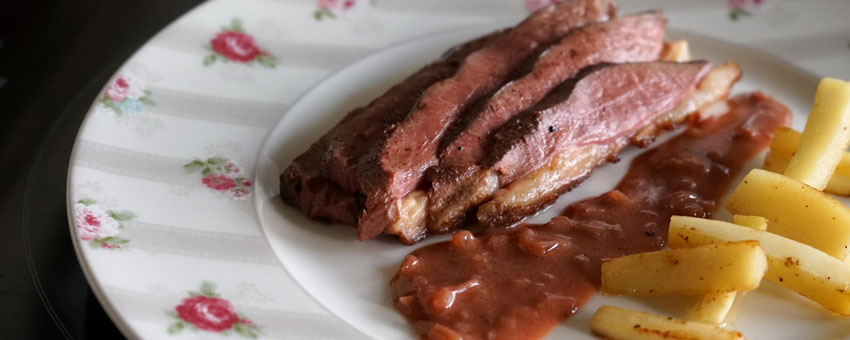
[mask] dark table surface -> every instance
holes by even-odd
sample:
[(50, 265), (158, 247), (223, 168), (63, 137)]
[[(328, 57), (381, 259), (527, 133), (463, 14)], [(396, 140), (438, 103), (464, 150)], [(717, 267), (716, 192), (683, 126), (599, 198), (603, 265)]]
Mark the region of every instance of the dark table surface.
[(74, 253), (70, 240), (65, 201), (67, 170), (71, 149), (81, 122), (90, 104), (109, 77), (136, 49), (166, 25), (201, 2), (197, 0), (63, 0), (43, 1), (7, 0), (0, 3), (0, 165), (0, 281), (0, 339), (119, 339), (123, 337), (106, 315), (88, 287)]

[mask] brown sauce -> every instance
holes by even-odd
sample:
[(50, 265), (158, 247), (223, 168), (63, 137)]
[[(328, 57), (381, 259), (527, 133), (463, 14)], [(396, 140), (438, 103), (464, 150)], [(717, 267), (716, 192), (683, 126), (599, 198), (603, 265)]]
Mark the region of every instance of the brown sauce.
[(696, 123), (681, 135), (641, 155), (633, 161), (628, 172), (615, 189), (598, 197), (575, 203), (566, 208), (562, 215), (543, 225), (526, 225), (508, 230), (484, 232), (474, 235), (468, 231), (457, 232), (450, 241), (424, 247), (409, 254), (390, 284), (394, 304), (412, 325), (416, 333), (424, 339), (539, 339), (581, 308), (600, 286), (600, 264), (607, 259), (635, 253), (656, 250), (664, 246), (671, 214), (709, 217), (746, 163), (766, 147), (775, 129), (790, 123), (790, 110), (766, 95), (755, 93), (736, 97), (729, 101), (730, 113)]

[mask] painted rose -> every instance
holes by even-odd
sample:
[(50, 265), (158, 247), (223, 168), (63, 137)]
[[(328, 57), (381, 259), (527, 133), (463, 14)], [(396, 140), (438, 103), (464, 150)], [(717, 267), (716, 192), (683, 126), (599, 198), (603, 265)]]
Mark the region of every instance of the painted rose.
[(222, 157), (212, 157), (205, 159), (196, 159), (183, 165), (187, 173), (200, 172), (202, 183), (207, 187), (217, 191), (232, 199), (240, 200), (250, 196), (252, 189), (252, 183), (246, 177), (245, 171), (234, 161), (230, 159)]
[(235, 161), (229, 160), (222, 165), (224, 172), (225, 176), (232, 178), (236, 178), (241, 177), (244, 171), (241, 168)]
[(200, 329), (218, 332), (232, 328), (235, 323), (239, 322), (239, 318), (235, 312), (230, 302), (219, 298), (199, 295), (192, 297), (186, 298), (182, 300), (182, 304), (176, 307), (176, 311), (181, 319), (192, 324)]
[(144, 84), (136, 77), (130, 74), (121, 74), (108, 86), (105, 95), (115, 102), (121, 102), (127, 99), (138, 99), (144, 96)]
[(253, 60), (262, 53), (251, 36), (243, 33), (231, 31), (226, 31), (218, 33), (211, 42), (213, 50), (228, 59), (233, 61), (242, 62), (249, 62)]
[(233, 189), (236, 185), (234, 179), (226, 176), (227, 175), (221, 175), (212, 174), (205, 176), (201, 181), (208, 187), (215, 190), (228, 190)]
[(145, 88), (144, 82), (130, 73), (122, 73), (117, 76), (113, 82), (109, 84), (99, 100), (99, 104), (118, 115), (129, 114), (131, 115), (140, 113), (144, 110), (144, 106), (152, 106), (156, 104), (150, 98), (151, 92)]
[(320, 9), (331, 11), (345, 11), (350, 10), (357, 4), (357, 0), (318, 0), (317, 5)]
[(207, 47), (212, 53), (207, 55), (203, 62), (204, 66), (209, 66), (221, 57), (226, 61), (231, 61), (245, 64), (256, 62), (266, 67), (275, 68), (275, 63), (274, 58), (271, 54), (259, 47), (253, 37), (244, 31), (241, 20), (234, 18), (229, 26), (225, 27), (211, 39)]
[(239, 315), (229, 301), (221, 297), (215, 290), (215, 285), (211, 282), (203, 281), (199, 291), (189, 291), (190, 297), (185, 298), (168, 314), (176, 320), (167, 328), (168, 334), (177, 334), (186, 328), (228, 334), (230, 330), (241, 336), (248, 338), (257, 338), (261, 329), (251, 321)]
[(766, 0), (729, 0), (729, 6), (731, 9), (748, 10), (757, 8), (763, 4)]
[(326, 19), (335, 19), (345, 17), (355, 16), (359, 13), (364, 13), (366, 9), (374, 5), (372, 0), (316, 0), (316, 9), (313, 14), (315, 20), (320, 21)]
[(108, 212), (94, 205), (87, 205), (80, 203), (75, 203), (75, 220), (77, 229), (81, 239), (85, 241), (92, 241), (96, 239), (101, 239), (116, 235), (119, 231), (119, 222), (110, 216)]
[(729, 0), (728, 5), (730, 9), (729, 16), (733, 21), (737, 21), (744, 17), (750, 17), (754, 11), (758, 10), (767, 3), (767, 0)]
[(557, 0), (524, 0), (526, 6), (529, 11), (536, 11), (545, 7), (553, 3), (555, 3), (559, 1)]
[(240, 183), (236, 183), (238, 184), (234, 189), (228, 190), (225, 194), (229, 197), (235, 199), (243, 199), (251, 194), (251, 190), (252, 182), (244, 180)]

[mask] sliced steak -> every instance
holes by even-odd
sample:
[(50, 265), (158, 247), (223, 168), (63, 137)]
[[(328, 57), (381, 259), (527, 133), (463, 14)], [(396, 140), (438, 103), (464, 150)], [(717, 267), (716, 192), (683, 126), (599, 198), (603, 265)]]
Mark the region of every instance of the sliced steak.
[(310, 149), (296, 159), (280, 176), (280, 193), (283, 201), (300, 209), (311, 218), (334, 221), (352, 225), (356, 223), (362, 204), (357, 201), (352, 193), (345, 190), (335, 183), (320, 175), (321, 170), (319, 166), (323, 152), (328, 145), (324, 139), (320, 140), (312, 145)]
[(490, 34), (455, 47), (446, 52), (441, 59), (427, 66), (390, 89), (365, 107), (354, 110), (359, 112), (346, 121), (340, 123), (335, 130), (321, 165), (325, 175), (347, 190), (355, 192), (360, 190), (355, 169), (359, 157), (382, 135), (387, 128), (405, 118), (413, 108), (418, 99), (428, 87), (455, 74), (465, 58), (507, 32), (502, 30)]
[(605, 22), (590, 24), (572, 31), (558, 43), (543, 53), (528, 74), (503, 86), (496, 94), (487, 101), (482, 110), (470, 114), (468, 123), (461, 122), (456, 126), (459, 132), (443, 150), (440, 160), (442, 166), (479, 164), (487, 155), (486, 137), (516, 114), (528, 108), (541, 99), (552, 89), (566, 80), (573, 77), (583, 68), (600, 63), (620, 63), (653, 61), (657, 60), (662, 49), (666, 22), (662, 10), (647, 13), (630, 15)]
[(456, 72), (461, 63), (468, 55), (484, 46), (497, 37), (502, 35), (505, 31), (498, 31), (455, 47), (447, 51), (440, 60), (426, 66), (389, 90), (366, 106), (351, 111), (335, 126), (294, 160), (280, 176), (280, 189), (282, 199), (287, 203), (298, 207), (311, 217), (355, 225), (364, 205), (352, 194), (358, 191), (359, 187), (348, 174), (354, 171), (347, 171), (357, 158), (388, 126), (401, 120), (412, 107), (416, 100), (427, 87), (438, 81), (449, 77)]
[(565, 150), (556, 155), (548, 164), (513, 182), (506, 187), (495, 192), (492, 199), (479, 207), (477, 213), (478, 222), (487, 227), (502, 227), (511, 225), (541, 210), (556, 200), (559, 195), (575, 186), (591, 173), (593, 168), (615, 156), (617, 152), (630, 143), (645, 146), (660, 133), (712, 104), (725, 99), (735, 82), (740, 78), (741, 70), (735, 63), (726, 63), (711, 70), (700, 82), (696, 90), (688, 94), (672, 109), (655, 116), (636, 130), (606, 143), (589, 144)]
[(469, 55), (455, 75), (428, 87), (407, 117), (390, 131), (359, 159), (358, 166), (359, 185), (366, 196), (366, 210), (358, 223), (358, 239), (363, 240), (377, 236), (396, 219), (400, 208), (400, 199), (419, 185), (427, 168), (436, 164), (439, 142), (447, 129), (465, 107), (479, 100), (482, 96), (495, 90), (509, 79), (528, 58), (532, 57), (544, 47), (557, 41), (570, 30), (588, 23), (606, 19), (614, 10), (613, 2), (608, 0), (567, 0), (535, 12), (527, 19), (483, 48)]
[(652, 121), (655, 117), (672, 109), (688, 94), (694, 90), (696, 86), (709, 69), (709, 63), (702, 61), (684, 63), (661, 62), (639, 63), (628, 63), (604, 66), (592, 71), (573, 84), (564, 83), (550, 93), (531, 109), (521, 114), (494, 133), (494, 144), (486, 164), (492, 171), (496, 171), (503, 186), (547, 164), (553, 156), (569, 149), (591, 144), (604, 144), (632, 134)]
[(479, 195), (473, 195), (466, 187), (489, 177), (493, 174), (479, 174), (469, 177), (487, 155), (490, 134), (515, 115), (527, 109), (542, 98), (557, 85), (574, 76), (583, 68), (600, 63), (616, 63), (650, 61), (657, 60), (662, 49), (666, 21), (661, 10), (647, 13), (630, 15), (605, 22), (590, 24), (572, 31), (558, 43), (543, 53), (528, 74), (503, 86), (476, 112), (469, 112), (452, 129), (459, 132), (448, 134), (446, 139), (452, 139), (441, 151), (440, 165), (429, 169), (428, 176), (432, 186), (428, 192), (429, 204), (429, 229), (445, 231), (458, 224), (469, 209), (489, 198), (493, 191), (476, 191)]

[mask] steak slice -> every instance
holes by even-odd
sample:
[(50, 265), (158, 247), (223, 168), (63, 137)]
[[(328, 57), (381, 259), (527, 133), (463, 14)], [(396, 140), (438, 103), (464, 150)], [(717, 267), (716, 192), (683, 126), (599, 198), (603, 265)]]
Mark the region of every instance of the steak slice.
[(629, 136), (622, 136), (611, 143), (603, 144), (590, 144), (566, 150), (556, 155), (548, 164), (513, 182), (505, 188), (496, 191), (491, 200), (479, 207), (477, 213), (478, 222), (487, 227), (502, 227), (511, 225), (541, 210), (555, 201), (560, 194), (567, 191), (582, 181), (595, 167), (609, 159), (629, 143), (646, 146), (654, 137), (690, 116), (717, 102), (724, 100), (734, 84), (741, 77), (741, 71), (737, 64), (728, 62), (711, 70), (700, 82), (697, 89), (683, 98), (675, 108), (656, 116), (648, 123)]
[(586, 145), (610, 143), (625, 137), (630, 139), (632, 134), (654, 120), (656, 116), (674, 108), (685, 96), (694, 90), (696, 86), (709, 69), (709, 63), (702, 61), (684, 63), (659, 62), (641, 63), (629, 63), (600, 66), (575, 82), (566, 82), (551, 92), (533, 108), (517, 116), (494, 134), (494, 144), (486, 164), (489, 169), (498, 173), (501, 187), (549, 163), (555, 154)]
[(321, 165), (325, 175), (352, 193), (360, 190), (355, 168), (359, 157), (381, 136), (388, 127), (404, 119), (413, 108), (418, 99), (430, 85), (454, 75), (465, 58), (506, 33), (502, 30), (473, 40), (449, 50), (437, 61), (425, 67), (392, 88), (363, 108), (356, 109), (359, 113), (339, 124), (331, 140)]
[(631, 15), (599, 23), (592, 23), (572, 31), (558, 43), (543, 53), (528, 74), (507, 84), (495, 93), (478, 112), (471, 112), (466, 119), (453, 127), (458, 133), (446, 137), (453, 139), (441, 152), (440, 165), (429, 169), (428, 175), (431, 185), (428, 195), (428, 226), (434, 231), (451, 229), (452, 225), (457, 225), (469, 209), (489, 198), (495, 189), (472, 191), (464, 188), (490, 176), (467, 178), (477, 168), (487, 155), (490, 134), (518, 113), (527, 109), (542, 98), (557, 85), (574, 76), (583, 68), (600, 63), (615, 63), (649, 61), (657, 60), (662, 49), (666, 21), (661, 10)]
[(657, 60), (662, 49), (666, 22), (662, 11), (653, 11), (647, 13), (630, 15), (605, 22), (592, 23), (572, 31), (557, 44), (543, 52), (529, 73), (505, 85), (489, 99), (482, 110), (471, 114), (468, 123), (455, 124), (459, 132), (441, 152), (440, 164), (444, 166), (479, 164), (488, 155), (486, 141), (489, 134), (506, 122), (516, 114), (527, 109), (542, 98), (552, 89), (566, 80), (573, 77), (584, 67), (601, 63), (619, 63), (653, 61)]
[(606, 19), (614, 10), (613, 2), (608, 0), (568, 0), (536, 11), (527, 19), (483, 48), (469, 55), (455, 75), (428, 87), (407, 117), (392, 129), (359, 159), (357, 171), (362, 192), (366, 195), (366, 209), (358, 224), (358, 239), (363, 240), (377, 236), (397, 219), (401, 199), (419, 185), (427, 168), (436, 164), (439, 142), (447, 129), (464, 108), (496, 89), (508, 80), (526, 60), (532, 57), (544, 47), (555, 42), (570, 30), (588, 23)]
[(287, 203), (298, 207), (310, 217), (330, 220), (352, 225), (356, 224), (363, 205), (353, 194), (360, 189), (346, 171), (354, 164), (356, 159), (389, 125), (401, 120), (428, 86), (455, 73), (463, 59), (505, 32), (498, 31), (455, 47), (447, 51), (440, 60), (424, 67), (374, 100), (366, 106), (352, 110), (335, 126), (294, 160), (283, 172), (280, 177), (280, 190), (282, 199)]

